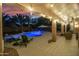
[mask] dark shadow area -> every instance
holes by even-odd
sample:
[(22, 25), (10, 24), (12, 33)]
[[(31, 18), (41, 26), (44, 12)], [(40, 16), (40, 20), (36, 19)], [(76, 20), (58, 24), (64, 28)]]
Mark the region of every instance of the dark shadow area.
[(9, 48), (5, 47), (4, 50), (4, 56), (19, 56), (19, 55), (16, 49), (12, 48)]

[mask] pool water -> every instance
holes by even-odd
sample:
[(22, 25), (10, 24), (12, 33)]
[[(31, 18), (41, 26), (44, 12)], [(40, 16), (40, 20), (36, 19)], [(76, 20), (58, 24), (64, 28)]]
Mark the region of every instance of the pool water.
[(43, 32), (41, 31), (35, 31), (31, 32), (25, 32), (23, 35), (30, 37), (42, 36), (43, 34)]

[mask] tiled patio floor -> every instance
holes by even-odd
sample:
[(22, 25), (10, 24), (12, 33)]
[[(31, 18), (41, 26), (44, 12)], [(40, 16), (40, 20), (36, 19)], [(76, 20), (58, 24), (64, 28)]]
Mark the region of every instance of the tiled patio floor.
[(66, 39), (62, 36), (57, 36), (57, 40), (58, 41), (54, 42), (48, 44), (48, 40), (52, 39), (51, 38), (51, 33), (47, 32), (49, 33), (47, 33), (44, 35), (43, 36), (34, 38), (34, 40), (33, 41), (29, 43), (27, 47), (13, 47), (18, 51), (19, 55), (26, 56), (78, 56), (79, 54), (78, 46), (77, 43), (78, 43), (76, 39), (75, 40), (75, 35), (73, 35), (73, 39), (71, 40), (64, 40)]

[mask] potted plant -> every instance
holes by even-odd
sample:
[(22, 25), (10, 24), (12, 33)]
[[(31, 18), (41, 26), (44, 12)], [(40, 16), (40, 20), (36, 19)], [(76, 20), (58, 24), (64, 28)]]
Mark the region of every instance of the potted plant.
[(70, 32), (65, 32), (64, 35), (66, 39), (67, 40), (71, 40), (72, 38), (72, 33)]

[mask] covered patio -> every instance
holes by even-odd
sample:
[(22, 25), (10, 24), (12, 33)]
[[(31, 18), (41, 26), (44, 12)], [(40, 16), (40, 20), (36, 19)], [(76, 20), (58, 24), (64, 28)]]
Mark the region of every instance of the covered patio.
[[(38, 16), (43, 17), (50, 21), (50, 28), (49, 26), (50, 31), (47, 32), (47, 30), (42, 36), (34, 37), (33, 36), (33, 40), (28, 44), (27, 43), (27, 47), (12, 46), (12, 43), (7, 43), (5, 42), (4, 46), (9, 47), (15, 48), (17, 51), (19, 55), (22, 55), (27, 56), (25, 55), (31, 56), (29, 55), (34, 56), (40, 55), (43, 56), (43, 55), (47, 56), (45, 55), (50, 56), (58, 56), (56, 55), (61, 56), (65, 55), (68, 56), (78, 56), (79, 54), (79, 48), (78, 50), (79, 44), (79, 34), (78, 36), (79, 32), (78, 34), (79, 30), (79, 4), (72, 4), (72, 3), (70, 4), (66, 3), (68, 4), (60, 3), (62, 4), (53, 3), (55, 4), (51, 3), (50, 4), (48, 3), (43, 3), (45, 4), (38, 3), (40, 4), (28, 3), (18, 3), (12, 4), (8, 3), (4, 3), (2, 7), (3, 11), (2, 12), (9, 15), (16, 15), (17, 13), (20, 14), (25, 14), (23, 15), (27, 14), (31, 16), (30, 17), (34, 15), (34, 16)], [(30, 26), (26, 27), (28, 26), (23, 27), (23, 24), (21, 27), (17, 27), (20, 29), (17, 31), (21, 30), (21, 33), (24, 31), (28, 32), (27, 31), (23, 29), (27, 28), (28, 29), (32, 27)], [(4, 29), (4, 31), (9, 31), (5, 29)], [(11, 9), (13, 6), (13, 10)], [(5, 8), (6, 6), (6, 10)], [(45, 27), (44, 25), (43, 27)], [(31, 29), (30, 31), (32, 31)], [(4, 36), (4, 33), (3, 34)]]

